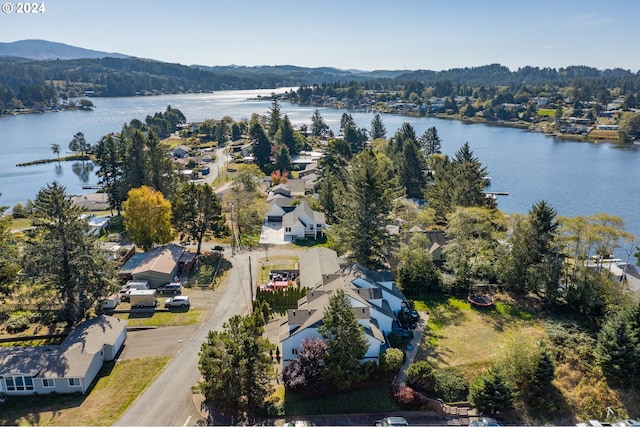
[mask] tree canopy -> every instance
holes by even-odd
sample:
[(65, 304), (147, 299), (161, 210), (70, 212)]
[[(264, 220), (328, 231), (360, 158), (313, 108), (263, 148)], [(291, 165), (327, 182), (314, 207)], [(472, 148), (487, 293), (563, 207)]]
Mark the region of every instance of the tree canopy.
[(138, 188), (135, 188), (129, 191), (127, 200), (123, 204), (124, 213), (123, 211), (124, 224), (129, 236), (133, 242), (144, 250), (148, 250), (155, 244), (164, 244), (172, 241), (174, 234), (171, 222), (171, 214), (172, 216), (171, 204), (163, 197), (162, 193), (144, 185)]

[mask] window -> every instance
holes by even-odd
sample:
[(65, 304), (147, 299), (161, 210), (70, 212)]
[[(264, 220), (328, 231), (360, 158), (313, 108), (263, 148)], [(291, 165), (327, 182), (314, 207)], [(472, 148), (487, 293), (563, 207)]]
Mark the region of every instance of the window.
[(42, 383), (43, 387), (48, 388), (54, 387), (55, 386), (54, 381), (53, 379), (42, 379)]
[(292, 350), (292, 354), (295, 355), (299, 354), (298, 353), (298, 349), (297, 348), (293, 348)]
[(8, 376), (4, 378), (7, 391), (25, 391), (34, 390), (33, 381), (32, 377), (14, 376)]
[(80, 387), (80, 379), (78, 378), (69, 378), (68, 380), (70, 388), (71, 387)]
[(291, 227), (286, 227), (285, 230), (285, 232), (291, 232)]

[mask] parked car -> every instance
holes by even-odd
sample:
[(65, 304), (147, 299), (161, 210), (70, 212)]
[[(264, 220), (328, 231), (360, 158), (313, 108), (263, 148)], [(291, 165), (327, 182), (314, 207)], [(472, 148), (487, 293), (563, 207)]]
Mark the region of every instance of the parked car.
[(619, 427), (640, 427), (640, 422), (635, 420), (623, 420), (616, 423), (615, 422), (614, 426)]
[(182, 290), (182, 284), (180, 283), (171, 283), (164, 285), (157, 288), (157, 291), (162, 294), (181, 294)]
[(492, 418), (484, 417), (482, 417), (476, 420), (472, 420), (469, 424), (470, 427), (483, 427), (495, 426), (499, 426), (503, 425), (496, 420)]
[(375, 423), (376, 426), (408, 426), (408, 423), (404, 417), (394, 416), (390, 416), (392, 417), (387, 417), (377, 420)]
[(180, 295), (182, 296), (176, 296), (169, 298), (166, 299), (164, 305), (165, 308), (176, 307), (189, 307), (190, 305), (190, 300), (189, 296), (184, 296)]

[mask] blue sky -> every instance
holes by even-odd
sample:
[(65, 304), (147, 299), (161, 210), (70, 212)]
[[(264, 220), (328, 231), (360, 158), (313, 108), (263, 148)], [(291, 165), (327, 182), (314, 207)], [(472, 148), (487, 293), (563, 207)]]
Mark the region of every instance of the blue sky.
[(46, 13), (39, 15), (0, 14), (0, 41), (7, 42), (25, 39), (44, 39), (92, 49), (185, 64), (220, 65), (296, 65), (309, 67), (330, 66), (345, 69), (420, 69), (439, 70), (499, 63), (513, 70), (526, 65), (557, 68), (572, 65), (586, 65), (602, 69), (619, 67), (635, 72), (640, 70), (637, 21), (640, 16), (640, 1), (630, 0), (539, 0), (533, 1), (459, 0), (174, 0), (44, 0)]

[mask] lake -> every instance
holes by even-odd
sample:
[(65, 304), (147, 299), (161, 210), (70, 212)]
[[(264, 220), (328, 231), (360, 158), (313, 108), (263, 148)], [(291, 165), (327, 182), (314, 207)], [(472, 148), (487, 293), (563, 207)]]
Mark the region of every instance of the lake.
[[(640, 237), (640, 146), (622, 147), (612, 144), (569, 141), (519, 129), (480, 124), (467, 124), (453, 120), (381, 115), (390, 138), (404, 122), (411, 123), (419, 137), (428, 127), (435, 126), (442, 140), (443, 153), (451, 155), (468, 141), (474, 153), (487, 168), (492, 179), (489, 191), (509, 192), (509, 196), (498, 196), (498, 206), (507, 213), (527, 212), (533, 204), (543, 199), (550, 203), (560, 215), (573, 216), (604, 212), (623, 217), (628, 231)], [(75, 132), (83, 132), (88, 142), (95, 143), (105, 134), (120, 131), (123, 125), (133, 119), (144, 120), (146, 116), (165, 110), (168, 105), (181, 110), (189, 122), (230, 116), (237, 120), (251, 117), (252, 113), (267, 114), (271, 103), (254, 99), (259, 96), (267, 97), (275, 90), (251, 90), (246, 91), (224, 91), (213, 93), (120, 98), (92, 98), (96, 108), (92, 111), (73, 111), (0, 117), (0, 131), (3, 154), (0, 158), (0, 204), (10, 206), (34, 197), (41, 187), (55, 179), (65, 185), (69, 194), (82, 194), (82, 184), (95, 184), (97, 180), (91, 166), (66, 162), (18, 168), (17, 163), (52, 157), (51, 144), (58, 143), (64, 153)], [(294, 125), (310, 124), (315, 107), (281, 103), (281, 115), (287, 115)], [(337, 134), (343, 111), (324, 108), (318, 108), (327, 123)], [(369, 129), (373, 113), (349, 111), (357, 125)]]

